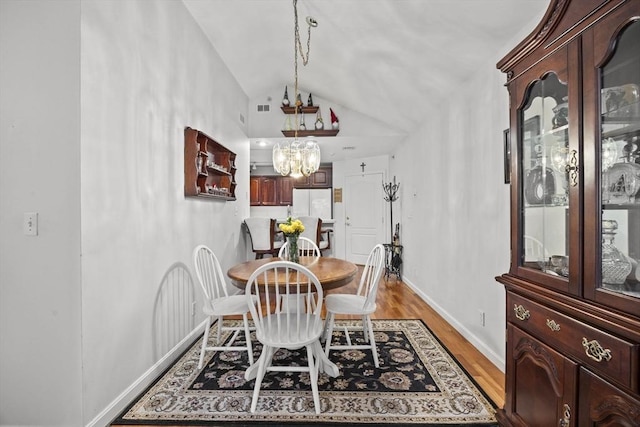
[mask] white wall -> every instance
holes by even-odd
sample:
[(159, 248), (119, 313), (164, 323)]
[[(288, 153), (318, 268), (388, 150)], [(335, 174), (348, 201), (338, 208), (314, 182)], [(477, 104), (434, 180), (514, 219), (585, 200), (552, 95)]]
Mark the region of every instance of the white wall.
[[(509, 186), (503, 183), (502, 130), (508, 127), (508, 95), (503, 86), (504, 79), (498, 71), (488, 66), (480, 70), (472, 80), (442, 104), (439, 110), (430, 112), (429, 121), (443, 126), (425, 125), (406, 141), (396, 154), (391, 169), (401, 183), (399, 202), (402, 220), (403, 265), (404, 279), (409, 282), (458, 330), (498, 366), (504, 369), (504, 290), (493, 278), (507, 271), (509, 264)], [(481, 325), (480, 312), (486, 313), (486, 325)]]
[[(238, 119), (240, 114), (247, 116), (247, 97), (180, 1), (146, 0), (121, 2), (101, 1), (2, 1), (2, 76), (2, 157), (2, 271), (0, 381), (0, 425), (105, 425), (161, 370), (157, 339), (168, 335), (157, 305), (173, 282), (185, 288), (185, 300), (181, 308), (189, 313), (188, 328), (202, 321), (200, 292), (188, 278), (193, 247), (200, 242), (213, 247), (225, 269), (246, 256), (240, 223), (249, 213), (248, 190), (249, 147), (246, 133)], [(183, 194), (183, 130), (186, 125), (201, 129), (238, 154), (237, 202), (186, 200)], [(40, 211), (41, 235), (31, 239), (21, 235), (21, 220), (24, 211)], [(186, 271), (179, 280), (167, 280), (173, 271)], [(181, 337), (170, 337), (164, 348), (171, 348)], [(196, 301), (196, 316), (190, 316), (191, 302)]]
[[(0, 415), (0, 425), (33, 425), (66, 426), (80, 425), (82, 416), (80, 231), (80, 1), (25, 1), (1, 0), (0, 5), (0, 195)], [(39, 233), (36, 238), (22, 235), (23, 212), (39, 212)]]
[[(181, 1), (144, 0), (122, 2), (82, 2), (82, 155), (83, 341), (85, 422), (93, 417), (158, 360), (149, 337), (158, 327), (154, 322), (154, 306), (163, 276), (174, 262), (181, 262), (192, 268), (191, 252), (198, 243), (208, 244), (217, 254), (224, 269), (244, 258), (245, 251), (240, 223), (248, 214), (248, 141), (238, 115), (247, 115), (247, 98)], [(185, 199), (183, 157), (185, 125), (202, 130), (238, 154), (237, 202)], [(198, 301), (196, 323), (202, 318)]]
[[(406, 139), (390, 162), (390, 175), (396, 175), (401, 183), (399, 202), (402, 220), (401, 233), (403, 246), (403, 279), (411, 286), (456, 329), (503, 371), (505, 367), (505, 290), (494, 278), (508, 271), (510, 258), (510, 206), (509, 185), (503, 184), (503, 130), (509, 127), (508, 93), (504, 85), (507, 77), (494, 67), (498, 60), (532, 31), (542, 18), (542, 14), (531, 19), (530, 25), (505, 43), (495, 58), (489, 58), (485, 67), (481, 68), (435, 109), (424, 112), (428, 122)], [(481, 312), (485, 317), (485, 326), (481, 324)]]

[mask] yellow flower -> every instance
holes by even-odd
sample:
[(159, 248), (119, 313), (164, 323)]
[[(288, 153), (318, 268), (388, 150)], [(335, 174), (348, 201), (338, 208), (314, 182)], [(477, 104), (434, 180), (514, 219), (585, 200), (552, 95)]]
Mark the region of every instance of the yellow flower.
[(279, 224), (279, 229), (287, 236), (297, 236), (301, 233), (304, 232), (305, 228), (301, 221), (298, 219), (293, 220), (290, 216), (285, 223)]

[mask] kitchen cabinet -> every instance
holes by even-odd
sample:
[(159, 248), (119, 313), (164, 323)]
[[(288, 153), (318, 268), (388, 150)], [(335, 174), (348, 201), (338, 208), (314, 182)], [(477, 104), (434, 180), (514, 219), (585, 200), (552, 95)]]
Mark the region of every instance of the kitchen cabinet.
[(274, 206), (279, 205), (278, 196), (278, 177), (272, 176), (256, 176), (250, 178), (250, 204), (253, 206)]
[(318, 171), (306, 177), (294, 178), (290, 176), (275, 176), (270, 175), (262, 176), (252, 176), (250, 179), (250, 202), (251, 206), (289, 206), (293, 205), (293, 189), (310, 189), (331, 188), (332, 184), (332, 166), (321, 166)]
[(278, 177), (277, 181), (278, 200), (278, 204), (282, 206), (291, 206), (293, 203), (293, 190), (295, 182), (295, 179), (289, 176), (284, 177)]
[(552, 0), (542, 21), (532, 33), (497, 64), (506, 75), (510, 101), (511, 181), (511, 256), (509, 272), (496, 278), (507, 291), (506, 395), (504, 408), (498, 411), (497, 418), (503, 426), (529, 426), (640, 425), (640, 193), (640, 48), (640, 2), (636, 0)]
[(254, 176), (250, 178), (250, 202), (251, 206), (285, 206), (292, 205), (293, 201), (293, 196), (294, 180), (292, 177), (274, 176)]
[(187, 127), (184, 133), (185, 142), (184, 147), (184, 192), (186, 197), (196, 197), (214, 200), (236, 200), (235, 193), (236, 184), (235, 177), (236, 171), (235, 160), (237, 155), (203, 132)]
[(306, 177), (303, 176), (298, 178), (295, 178), (294, 183), (294, 188), (308, 189), (315, 188), (332, 188), (332, 166), (321, 166), (316, 172)]

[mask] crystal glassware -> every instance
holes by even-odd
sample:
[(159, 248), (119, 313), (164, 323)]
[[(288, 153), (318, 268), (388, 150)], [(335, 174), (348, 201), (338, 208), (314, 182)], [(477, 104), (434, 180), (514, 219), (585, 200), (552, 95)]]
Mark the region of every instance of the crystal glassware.
[(624, 162), (626, 163), (615, 163), (609, 169), (604, 172), (604, 177), (603, 200), (609, 203), (634, 203), (636, 195), (640, 189), (640, 164)]
[(602, 282), (606, 284), (612, 284), (617, 285), (625, 282), (632, 269), (632, 265), (630, 261), (614, 244), (614, 240), (618, 226), (617, 220), (602, 220), (602, 234), (603, 238), (602, 249)]

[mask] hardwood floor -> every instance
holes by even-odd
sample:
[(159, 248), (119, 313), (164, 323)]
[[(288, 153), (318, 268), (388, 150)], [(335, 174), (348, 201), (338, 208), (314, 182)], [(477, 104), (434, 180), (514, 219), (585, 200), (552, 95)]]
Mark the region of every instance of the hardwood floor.
[[(373, 319), (422, 319), (439, 339), (453, 355), (493, 402), (501, 409), (504, 404), (504, 374), (454, 329), (436, 312), (428, 305), (408, 286), (391, 276), (387, 282), (383, 277), (379, 285), (377, 297), (377, 309)], [(357, 278), (351, 284), (326, 293), (355, 293), (357, 288)], [(336, 316), (340, 319), (357, 318), (356, 316)], [(140, 427), (156, 427), (152, 424), (137, 426)], [(111, 424), (112, 427), (118, 427), (120, 424)], [(171, 424), (176, 427), (181, 424)], [(165, 423), (162, 427), (169, 427)]]
[[(493, 402), (501, 409), (504, 404), (504, 374), (436, 312), (427, 304), (407, 285), (391, 276), (387, 282), (383, 277), (379, 285), (377, 297), (377, 310), (372, 317), (376, 319), (422, 319), (438, 338), (453, 355)], [(326, 293), (355, 293), (358, 284), (354, 282), (346, 286)], [(354, 316), (337, 316), (337, 318), (358, 318)]]

